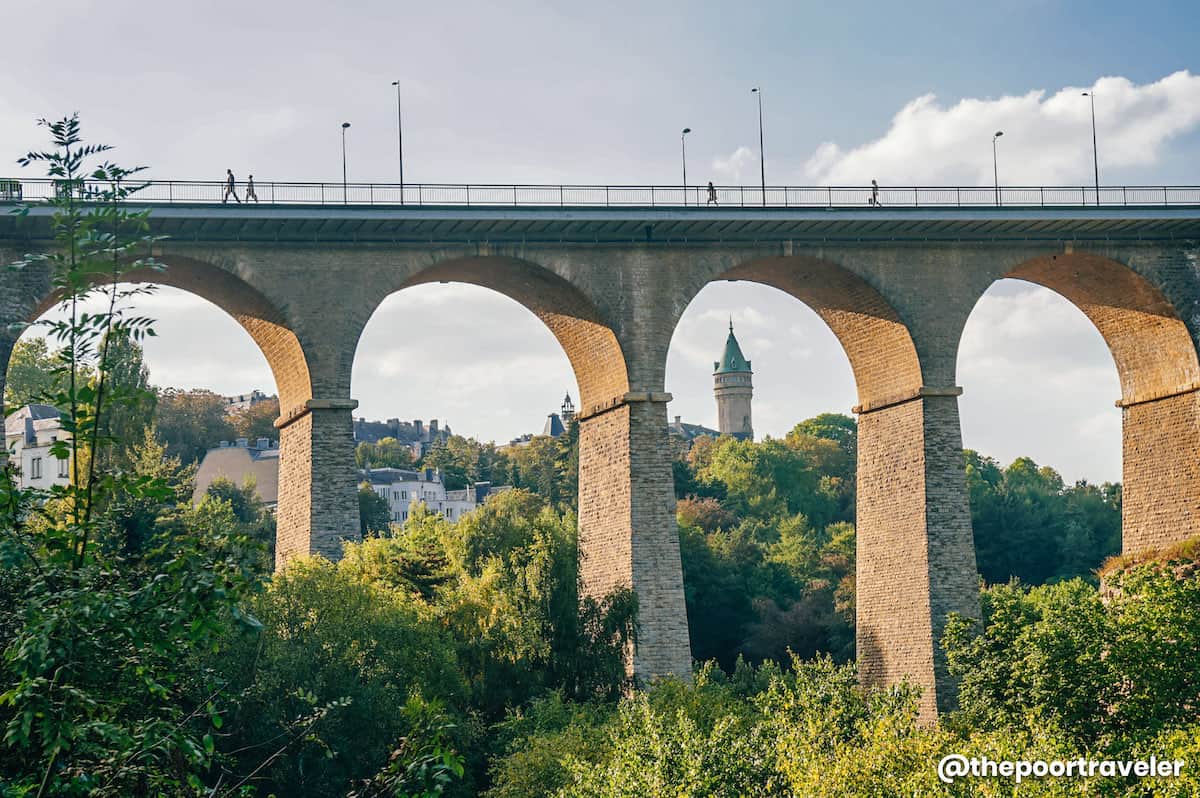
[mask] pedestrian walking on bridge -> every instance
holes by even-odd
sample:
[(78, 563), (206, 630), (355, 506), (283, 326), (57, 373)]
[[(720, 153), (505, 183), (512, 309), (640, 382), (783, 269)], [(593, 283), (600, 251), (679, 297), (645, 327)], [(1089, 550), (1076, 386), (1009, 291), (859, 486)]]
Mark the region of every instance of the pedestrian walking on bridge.
[(235, 188), (235, 177), (231, 170), (232, 169), (227, 169), (227, 175), (222, 203), (225, 204), (231, 195), (240, 205), (241, 201), (237, 195)]
[(716, 190), (712, 181), (709, 181), (707, 187), (707, 200), (706, 205), (713, 204), (719, 205)]
[(869, 205), (879, 207), (881, 204), (879, 200), (879, 188), (875, 179), (872, 179), (871, 184), (871, 195), (869, 199)]
[(246, 188), (246, 193), (247, 197), (246, 199), (247, 203), (252, 200), (256, 203), (260, 202), (255, 191), (254, 180), (253, 175), (249, 175)]

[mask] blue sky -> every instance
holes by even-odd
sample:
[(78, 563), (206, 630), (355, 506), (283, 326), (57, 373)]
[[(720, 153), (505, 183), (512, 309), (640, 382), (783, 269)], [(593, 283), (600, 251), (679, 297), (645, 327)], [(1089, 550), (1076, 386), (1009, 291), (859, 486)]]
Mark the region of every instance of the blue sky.
[[(259, 181), (341, 179), (340, 123), (347, 120), (350, 179), (390, 182), (397, 174), (394, 78), (404, 94), (406, 179), (414, 181), (673, 183), (679, 179), (679, 129), (688, 125), (689, 176), (695, 182), (757, 183), (757, 118), (752, 86), (763, 86), (769, 183), (981, 184), (991, 181), (991, 130), (1005, 129), (998, 153), (1002, 183), (1075, 183), (1091, 181), (1090, 118), (1082, 88), (1096, 90), (1101, 177), (1103, 183), (1200, 184), (1200, 81), (1195, 53), (1200, 9), (1195, 3), (1032, 2), (788, 3), (599, 3), (213, 2), (194, 4), (66, 1), (44, 18), (9, 2), (0, 7), (0, 30), (10, 31), (0, 83), (0, 173), (16, 173), (15, 157), (42, 142), (32, 120), (79, 110), (92, 139), (116, 144), (120, 161), (151, 164), (155, 176), (219, 180), (228, 166)], [(478, 288), (426, 286), (393, 297), (373, 318), (360, 347), (353, 390), (367, 416), (442, 417), (460, 431), (502, 441), (539, 426), (573, 382), (564, 356), (535, 318), (508, 300)], [(1077, 311), (1047, 291), (999, 284), (978, 307), (964, 341), (962, 411), (965, 443), (1007, 461), (1022, 453), (1059, 467), (1067, 478), (1120, 479), (1116, 374), (1101, 339)], [(724, 340), (723, 318), (732, 314), (757, 372), (756, 425), (761, 433), (781, 435), (797, 420), (825, 409), (845, 411), (854, 401), (847, 363), (829, 332), (799, 303), (770, 289), (724, 283), (706, 289), (689, 310), (672, 347), (667, 388), (677, 397), (670, 412), (700, 423), (714, 422), (708, 368)], [(149, 360), (155, 381), (235, 392), (272, 387), (266, 365), (237, 325), (200, 301), (164, 290), (147, 309), (166, 314)], [(469, 342), (438, 322), (450, 302), (490, 324)], [(430, 370), (432, 352), (455, 358), (460, 378), (407, 379), (403, 396), (394, 391), (397, 375)], [(206, 352), (241, 352), (231, 361)]]

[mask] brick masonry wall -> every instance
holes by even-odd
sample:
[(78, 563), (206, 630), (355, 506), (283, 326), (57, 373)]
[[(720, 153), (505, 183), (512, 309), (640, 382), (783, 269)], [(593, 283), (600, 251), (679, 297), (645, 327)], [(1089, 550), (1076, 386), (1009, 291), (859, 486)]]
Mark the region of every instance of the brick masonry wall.
[(934, 682), (936, 686), (936, 707), (939, 712), (950, 711), (956, 704), (956, 685), (947, 670), (944, 652), (940, 644), (948, 615), (953, 612), (976, 620), (981, 617), (979, 585), (968, 494), (962, 454), (961, 427), (956, 396), (928, 396), (918, 402), (923, 406), (924, 422), (925, 487), (924, 503), (929, 589), (930, 622), (934, 642)]
[(290, 560), (311, 554), (310, 533), (312, 526), (311, 476), (313, 465), (313, 414), (306, 414), (280, 429), (280, 458), (279, 489), (276, 522), (276, 569), (282, 569)]
[(925, 467), (922, 401), (911, 401), (859, 415), (858, 424), (857, 531), (856, 580), (856, 628), (857, 660), (861, 679), (868, 685), (893, 685), (908, 675), (925, 690), (921, 711), (926, 712), (935, 705), (934, 663), (930, 599), (930, 576), (925, 521)]
[(1137, 404), (1123, 408), (1123, 494), (1122, 498), (1123, 550), (1127, 553), (1156, 548), (1200, 534), (1200, 393), (1190, 391), (1175, 396)]
[(636, 591), (639, 604), (638, 642), (627, 668), (643, 682), (667, 674), (690, 679), (691, 659), (681, 571), (665, 404), (658, 402), (632, 402), (580, 421), (580, 450), (579, 538), (583, 591), (585, 596), (602, 597), (616, 588), (627, 587)]
[(343, 540), (359, 540), (360, 534), (357, 488), (353, 468), (354, 458), (352, 409), (313, 409), (280, 429), (281, 458), (276, 547), (276, 566), (281, 569), (293, 558), (316, 554), (332, 560), (340, 559)]
[(889, 685), (907, 678), (922, 687), (921, 712), (927, 722), (955, 704), (955, 690), (938, 643), (950, 611), (979, 618), (978, 585), (962, 456), (956, 396), (915, 399), (860, 415), (857, 516), (857, 658), (861, 676), (866, 684)]

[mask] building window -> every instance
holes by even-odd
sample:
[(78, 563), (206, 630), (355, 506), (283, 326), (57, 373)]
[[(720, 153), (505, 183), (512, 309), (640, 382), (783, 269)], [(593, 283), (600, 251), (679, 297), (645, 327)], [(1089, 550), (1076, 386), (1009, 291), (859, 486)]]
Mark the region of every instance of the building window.
[(404, 511), (403, 513), (402, 511), (402, 520), (407, 520), (408, 516), (408, 512)]
[(58, 476), (61, 478), (67, 478), (69, 475), (69, 460), (64, 458), (58, 460)]
[(42, 476), (42, 458), (32, 458), (30, 464), (30, 479), (40, 479)]

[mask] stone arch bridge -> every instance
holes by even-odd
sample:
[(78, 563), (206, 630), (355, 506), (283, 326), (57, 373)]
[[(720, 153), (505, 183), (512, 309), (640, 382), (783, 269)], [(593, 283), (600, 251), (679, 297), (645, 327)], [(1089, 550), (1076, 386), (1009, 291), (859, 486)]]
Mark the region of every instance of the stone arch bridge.
[[(523, 304), (549, 327), (574, 367), (581, 394), (579, 525), (584, 587), (592, 595), (628, 585), (639, 595), (642, 628), (630, 666), (638, 676), (690, 673), (689, 641), (675, 519), (664, 376), (668, 347), (677, 322), (694, 295), (714, 280), (750, 280), (782, 289), (816, 311), (841, 341), (857, 382), (859, 429), (857, 529), (857, 652), (863, 678), (870, 683), (893, 683), (907, 676), (923, 686), (926, 717), (953, 704), (954, 690), (936, 641), (949, 611), (978, 616), (978, 587), (961, 447), (955, 364), (961, 332), (974, 305), (993, 282), (1009, 276), (1047, 286), (1077, 305), (1104, 335), (1120, 376), (1124, 463), (1124, 548), (1128, 553), (1200, 534), (1200, 207), (892, 208), (879, 209), (237, 206), (173, 204), (154, 210), (154, 231), (171, 237), (154, 250), (168, 269), (146, 277), (205, 297), (235, 318), (258, 344), (272, 368), (281, 400), (282, 459), (277, 541), (278, 565), (308, 553), (338, 557), (341, 541), (358, 533), (352, 430), (351, 368), (360, 334), (376, 307), (393, 292), (426, 282), (462, 281), (498, 291)], [(0, 388), (14, 340), (7, 324), (32, 320), (52, 304), (47, 273), (31, 269), (0, 272)], [(34, 208), (29, 217), (0, 219), (0, 261), (46, 245), (50, 233), (46, 208)]]

